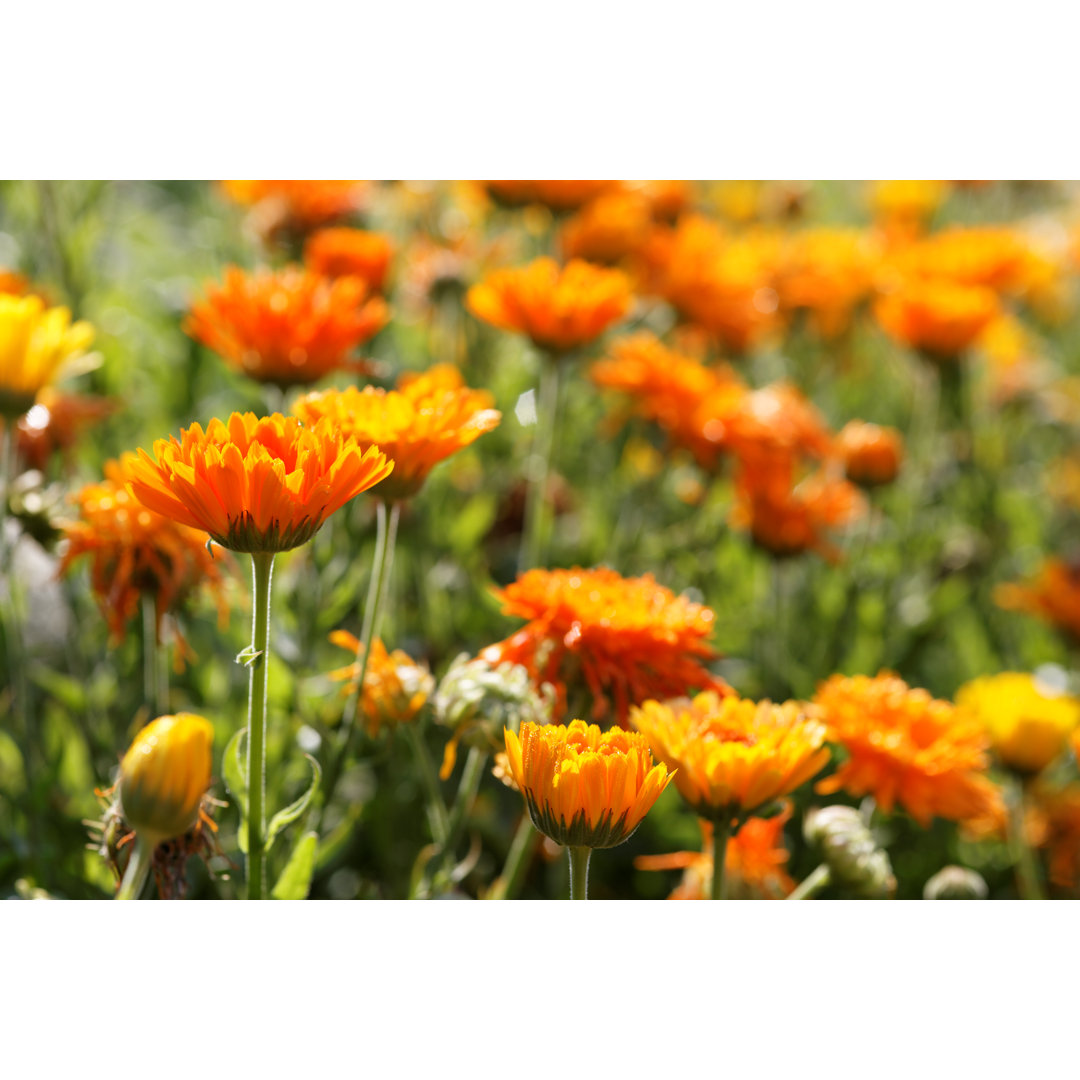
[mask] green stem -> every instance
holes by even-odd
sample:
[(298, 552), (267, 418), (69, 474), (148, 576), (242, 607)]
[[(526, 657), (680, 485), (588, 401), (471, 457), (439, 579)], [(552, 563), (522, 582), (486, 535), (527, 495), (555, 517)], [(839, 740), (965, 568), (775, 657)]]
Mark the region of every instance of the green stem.
[(439, 786), (436, 772), (422, 732), (416, 724), (409, 723), (402, 726), (413, 750), (420, 772), (427, 799), (427, 813), (434, 841), (440, 849), (445, 849), (448, 835), (448, 819), (447, 810)]
[(143, 627), (144, 692), (146, 702), (153, 711), (152, 716), (162, 716), (168, 712), (167, 670), (163, 663), (163, 647), (158, 641), (156, 604), (153, 596), (145, 591), (142, 595)]
[(1018, 890), (1022, 899), (1029, 900), (1041, 900), (1045, 898), (1041, 884), (1038, 863), (1034, 852), (1026, 839), (1024, 827), (1026, 796), (1023, 781), (1015, 781), (1009, 796), (1009, 812), (1010, 840), (1016, 866)]
[(475, 801), (484, 773), (488, 755), (487, 751), (475, 747), (470, 749), (454, 803), (450, 811), (447, 823), (447, 830), (443, 846), (446, 859), (453, 859), (454, 851), (464, 825), (467, 813)]
[(724, 899), (725, 865), (727, 848), (732, 829), (730, 819), (725, 818), (714, 823), (713, 836), (713, 873), (711, 893), (711, 899), (716, 900)]
[(541, 358), (540, 381), (537, 406), (537, 427), (528, 461), (526, 501), (518, 566), (519, 573), (546, 564), (548, 537), (551, 509), (547, 496), (548, 479), (558, 423), (560, 379), (560, 361), (544, 354)]
[(570, 900), (587, 900), (588, 870), (592, 849), (580, 846), (571, 846), (567, 848), (569, 857), (570, 877)]
[(253, 592), (253, 624), (250, 667), (247, 760), (249, 795), (248, 820), (248, 854), (247, 897), (252, 900), (262, 899), (265, 891), (264, 855), (266, 771), (265, 751), (267, 718), (266, 701), (268, 670), (272, 575), (275, 556), (273, 552), (252, 552)]
[(514, 897), (520, 887), (522, 877), (539, 842), (540, 835), (532, 824), (528, 812), (522, 818), (511, 844), (502, 873), (493, 884), (487, 896), (491, 900), (506, 900)]
[(786, 899), (791, 900), (805, 900), (812, 899), (822, 890), (827, 887), (830, 882), (831, 877), (829, 868), (826, 864), (822, 864), (809, 874)]
[(115, 896), (115, 900), (138, 900), (143, 890), (151, 867), (153, 853), (157, 843), (156, 838), (136, 834), (133, 848), (121, 883)]

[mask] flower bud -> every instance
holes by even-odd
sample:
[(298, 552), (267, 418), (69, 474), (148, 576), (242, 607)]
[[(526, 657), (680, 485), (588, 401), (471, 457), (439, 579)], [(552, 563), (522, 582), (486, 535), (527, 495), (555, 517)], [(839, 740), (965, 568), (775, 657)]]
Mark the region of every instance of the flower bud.
[(952, 865), (945, 867), (929, 879), (924, 886), (923, 899), (928, 900), (985, 900), (988, 896), (988, 887), (981, 875), (974, 871), (963, 867)]
[(210, 783), (213, 728), (203, 717), (181, 712), (174, 716), (163, 716), (153, 721), (139, 732), (121, 763), (119, 790), (122, 815), (133, 829), (158, 842), (183, 835), (196, 824), (202, 799)]
[(848, 479), (864, 488), (890, 483), (896, 478), (902, 463), (904, 449), (902, 435), (895, 429), (858, 421), (851, 421), (839, 432), (838, 443)]
[(894, 895), (896, 884), (887, 853), (878, 846), (871, 832), (856, 809), (844, 806), (830, 806), (808, 812), (804, 825), (804, 833), (808, 841), (820, 847), (825, 862), (829, 869), (831, 881), (840, 888), (851, 891), (862, 899), (883, 899)]

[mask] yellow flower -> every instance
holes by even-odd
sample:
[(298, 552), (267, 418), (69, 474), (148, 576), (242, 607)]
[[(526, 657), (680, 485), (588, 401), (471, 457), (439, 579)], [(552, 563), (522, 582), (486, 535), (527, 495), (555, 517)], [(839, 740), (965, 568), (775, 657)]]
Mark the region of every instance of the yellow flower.
[(821, 770), (829, 758), (824, 725), (804, 714), (794, 701), (777, 706), (767, 701), (757, 703), (707, 691), (693, 698), (664, 703), (649, 701), (631, 711), (631, 723), (647, 738), (657, 757), (677, 770), (674, 775), (677, 790), (700, 817), (715, 821), (743, 820), (759, 807), (795, 790)]
[(210, 784), (213, 731), (211, 724), (202, 717), (187, 713), (159, 717), (140, 731), (121, 762), (120, 779), (120, 802), (123, 816), (136, 832), (155, 843), (183, 835), (196, 824), (203, 796)]
[(1070, 697), (1046, 692), (1031, 674), (1005, 672), (997, 675), (978, 678), (961, 687), (956, 696), (956, 704), (960, 710), (978, 719), (984, 727), (998, 757), (1006, 766), (1022, 773), (1032, 774), (1040, 772), (1065, 750), (1070, 735), (1080, 724), (1080, 702)]
[(629, 838), (671, 779), (664, 764), (654, 764), (644, 736), (616, 728), (603, 734), (598, 726), (575, 720), (567, 725), (539, 725), (530, 721), (522, 722), (520, 738), (508, 729), (504, 732), (510, 772), (524, 796), (535, 827), (559, 844), (592, 849), (614, 847)]
[(0, 414), (15, 419), (33, 406), (36, 395), (44, 387), (57, 379), (66, 365), (86, 351), (93, 338), (93, 328), (86, 322), (71, 323), (71, 312), (65, 307), (46, 308), (43, 300), (37, 296), (21, 297), (0, 293)]

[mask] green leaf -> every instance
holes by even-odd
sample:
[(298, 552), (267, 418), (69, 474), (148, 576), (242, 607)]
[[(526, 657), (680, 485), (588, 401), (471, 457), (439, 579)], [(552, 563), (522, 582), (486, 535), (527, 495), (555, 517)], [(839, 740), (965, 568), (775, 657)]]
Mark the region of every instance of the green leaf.
[(238, 809), (240, 818), (238, 833), (238, 843), (242, 853), (247, 854), (248, 848), (248, 831), (247, 820), (249, 787), (244, 742), (247, 732), (246, 726), (237, 731), (226, 746), (223, 756), (223, 776), (232, 801)]
[(305, 755), (313, 770), (311, 783), (305, 792), (296, 800), (288, 806), (274, 815), (269, 824), (266, 837), (264, 850), (269, 851), (278, 833), (301, 816), (307, 808), (318, 789), (321, 779), (321, 768), (315, 759), (310, 755)]
[(248, 645), (236, 655), (235, 660), (236, 663), (249, 667), (262, 655), (262, 650), (258, 650), (254, 649), (253, 645)]
[(299, 838), (287, 864), (271, 892), (273, 898), (279, 900), (303, 900), (307, 898), (315, 867), (318, 842), (318, 835), (314, 832), (307, 832)]

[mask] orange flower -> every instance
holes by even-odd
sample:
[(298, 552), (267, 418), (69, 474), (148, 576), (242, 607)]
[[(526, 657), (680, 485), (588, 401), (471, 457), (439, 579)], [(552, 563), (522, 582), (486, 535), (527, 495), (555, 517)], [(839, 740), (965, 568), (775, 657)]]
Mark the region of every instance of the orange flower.
[(998, 586), (994, 593), (995, 603), (1007, 610), (1022, 611), (1040, 618), (1066, 631), (1080, 641), (1080, 565), (1056, 557), (1045, 560), (1032, 582), (1025, 584), (1011, 583)]
[(1048, 875), (1051, 882), (1062, 888), (1076, 890), (1080, 885), (1080, 785), (1072, 784), (1058, 791), (1045, 791), (1036, 787), (1032, 814), (1037, 846), (1048, 849)]
[(509, 207), (517, 207), (535, 203), (543, 205), (556, 212), (576, 210), (603, 193), (619, 187), (619, 182), (611, 180), (489, 180), (483, 182), (488, 193), (498, 202)]
[(51, 456), (58, 451), (66, 452), (71, 448), (86, 428), (112, 413), (116, 407), (115, 403), (106, 399), (84, 395), (62, 394), (49, 385), (38, 392), (36, 404), (17, 421), (17, 435), (19, 456), (28, 468), (44, 470)]
[(588, 344), (625, 315), (630, 306), (631, 294), (628, 279), (620, 271), (596, 267), (581, 260), (572, 260), (562, 269), (551, 258), (539, 258), (527, 266), (494, 271), (482, 282), (469, 289), (465, 303), (474, 316), (497, 327), (526, 335), (540, 348), (558, 354)]
[(314, 382), (333, 371), (344, 368), (362, 372), (371, 370), (365, 362), (349, 360), (349, 352), (375, 335), (388, 322), (388, 308), (381, 298), (366, 299), (367, 287), (360, 278), (348, 277), (332, 281), (299, 267), (249, 274), (239, 268), (229, 267), (223, 285), (209, 285), (206, 298), (194, 304), (184, 327), (187, 333), (225, 358), (233, 367), (254, 378), (284, 387)]
[(899, 235), (915, 234), (923, 229), (926, 223), (938, 209), (948, 195), (948, 182), (931, 180), (887, 180), (875, 182), (871, 187), (870, 200), (875, 218), (885, 227), (886, 231)]
[(997, 291), (1008, 290), (1018, 285), (1027, 254), (1027, 245), (1015, 231), (1000, 227), (973, 227), (955, 226), (935, 233), (895, 252), (889, 260), (890, 268), (905, 277), (944, 279), (960, 285), (988, 288)]
[(384, 234), (340, 227), (320, 230), (311, 235), (304, 246), (304, 262), (317, 273), (332, 278), (351, 276), (360, 278), (372, 292), (382, 292), (394, 252), (393, 242)]
[(18, 296), (24, 296), (32, 292), (32, 287), (28, 279), (16, 271), (0, 268), (0, 294), (8, 294)]
[(849, 756), (839, 770), (816, 785), (816, 792), (829, 795), (842, 789), (855, 796), (871, 794), (886, 813), (898, 803), (925, 828), (935, 816), (957, 821), (994, 816), (1001, 797), (986, 775), (988, 740), (979, 722), (959, 715), (951, 702), (933, 699), (926, 690), (911, 688), (894, 674), (884, 672), (873, 678), (833, 676), (819, 687), (814, 700), (833, 738), (845, 747)]
[(395, 392), (371, 387), (313, 392), (296, 401), (294, 413), (309, 426), (327, 417), (345, 437), (354, 438), (362, 450), (375, 444), (395, 462), (394, 474), (378, 488), (376, 494), (389, 499), (402, 499), (415, 495), (434, 466), (498, 425), (502, 414), (491, 408), (493, 397), (486, 391), (467, 388), (456, 368), (441, 364), (421, 375), (405, 374), (399, 381), (399, 387)]
[(538, 725), (530, 721), (522, 722), (520, 738), (507, 728), (505, 738), (509, 770), (525, 798), (534, 827), (561, 845), (594, 849), (614, 847), (630, 837), (671, 779), (664, 764), (655, 765), (644, 737), (618, 728), (603, 734), (598, 726), (575, 720), (567, 725)]
[(249, 206), (260, 204), (282, 223), (301, 230), (309, 229), (344, 217), (360, 208), (366, 195), (367, 183), (350, 180), (227, 180), (222, 182), (225, 192), (238, 203)]
[(681, 795), (699, 816), (714, 821), (742, 820), (758, 808), (797, 789), (822, 769), (829, 759), (825, 726), (805, 713), (795, 701), (777, 705), (767, 701), (759, 703), (705, 691), (692, 700), (648, 701), (631, 711), (631, 724), (646, 736), (656, 756), (674, 770), (675, 783)]
[(919, 350), (937, 360), (953, 360), (973, 345), (977, 338), (999, 315), (1000, 303), (996, 293), (987, 288), (955, 284), (945, 280), (926, 280), (911, 278), (898, 285), (895, 290), (879, 298), (874, 309), (877, 320), (885, 331), (897, 341)]
[[(725, 865), (726, 892), (732, 898), (761, 899), (781, 899), (794, 890), (795, 883), (784, 869), (790, 855), (783, 845), (783, 828), (792, 815), (791, 803), (787, 802), (782, 813), (769, 818), (750, 817), (730, 838), (726, 846)], [(634, 868), (644, 871), (678, 869), (686, 870), (682, 881), (668, 898), (672, 900), (705, 900), (709, 898), (713, 874), (712, 838), (713, 828), (712, 823), (701, 819), (703, 850), (698, 852), (676, 852), (664, 855), (635, 857)]]
[[(400, 649), (389, 653), (381, 640), (377, 638), (372, 643), (371, 657), (365, 674), (360, 709), (366, 720), (365, 729), (371, 738), (376, 738), (382, 728), (411, 722), (426, 702), (434, 689), (434, 681), (426, 666), (417, 663)], [(355, 694), (362, 661), (362, 645), (355, 636), (345, 630), (336, 630), (328, 636), (331, 642), (349, 651), (352, 656), (361, 658), (346, 666), (330, 672), (329, 677), (336, 681), (349, 680), (342, 692), (346, 695)]]
[(675, 222), (682, 213), (689, 210), (694, 200), (694, 188), (690, 181), (679, 180), (653, 180), (628, 183), (628, 189), (645, 197), (649, 204), (653, 218), (659, 222)]
[(773, 456), (776, 452), (804, 454), (816, 458), (828, 457), (833, 451), (833, 437), (818, 410), (795, 386), (785, 382), (777, 382), (749, 393), (741, 399), (739, 408), (726, 420), (724, 439), (741, 461), (755, 463), (764, 456)]
[(625, 579), (610, 569), (574, 570), (529, 570), (495, 596), (502, 601), (504, 613), (524, 617), (529, 624), (507, 640), (483, 650), (480, 657), (494, 663), (507, 660), (524, 665), (538, 685), (549, 681), (565, 697), (565, 682), (579, 672), (594, 698), (593, 717), (603, 717), (610, 707), (609, 692), (614, 698), (616, 718), (623, 725), (631, 704), (655, 697), (668, 697), (686, 693), (691, 688), (713, 689), (721, 693), (731, 692), (724, 681), (700, 665), (698, 658), (711, 658), (715, 653), (706, 643), (716, 617), (710, 609), (690, 601), (657, 584), (651, 575)]
[(895, 429), (853, 419), (842, 429), (837, 440), (839, 451), (843, 459), (847, 477), (856, 484), (867, 487), (891, 483), (896, 477), (903, 459), (904, 447), (902, 435)]
[(227, 422), (212, 418), (205, 432), (197, 422), (181, 432), (180, 442), (174, 437), (155, 441), (153, 458), (143, 450), (125, 460), (124, 474), (132, 492), (145, 506), (173, 520), (205, 532), (225, 548), (247, 552), (284, 552), (309, 540), (334, 511), (390, 474), (394, 464), (375, 446), (361, 452), (354, 439), (343, 437), (329, 419), (304, 429), (296, 418), (276, 414), (260, 419), (251, 413), (232, 413)]
[[(127, 491), (123, 462), (110, 461), (105, 464), (106, 480), (86, 486), (72, 498), (79, 508), (79, 520), (64, 525), (67, 548), (59, 565), (59, 574), (67, 573), (75, 561), (85, 556), (90, 557), (92, 590), (116, 644), (122, 640), (127, 625), (138, 613), (140, 597), (145, 593), (154, 597), (158, 635), (163, 617), (205, 582), (217, 598), (220, 621), (227, 618), (221, 566), (206, 549), (205, 534), (146, 509)], [(182, 661), (183, 643), (176, 659)]]
[(639, 251), (648, 238), (652, 228), (652, 217), (649, 202), (643, 195), (628, 191), (616, 191), (600, 196), (586, 205), (563, 226), (561, 234), (562, 250), (570, 257), (583, 259), (602, 264), (615, 264)]

